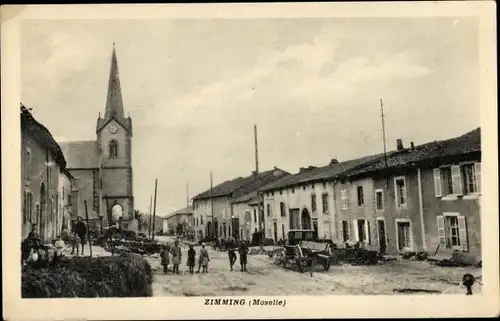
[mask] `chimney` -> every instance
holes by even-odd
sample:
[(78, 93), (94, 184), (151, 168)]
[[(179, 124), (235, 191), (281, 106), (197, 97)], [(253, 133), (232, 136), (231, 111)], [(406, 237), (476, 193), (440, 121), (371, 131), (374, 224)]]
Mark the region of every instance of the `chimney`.
[(410, 145), (410, 150), (414, 150), (415, 149), (414, 142), (411, 142)]
[(339, 163), (338, 159), (334, 158), (335, 159), (331, 159), (330, 164), (335, 164)]
[(402, 139), (397, 139), (397, 150), (400, 151), (404, 149)]

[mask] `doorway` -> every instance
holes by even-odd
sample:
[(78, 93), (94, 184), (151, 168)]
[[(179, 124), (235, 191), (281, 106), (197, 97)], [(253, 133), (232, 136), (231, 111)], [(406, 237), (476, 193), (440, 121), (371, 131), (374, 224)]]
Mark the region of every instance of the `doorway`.
[(305, 207), (302, 212), (301, 223), (301, 229), (306, 230), (310, 230), (311, 228), (311, 218), (309, 213), (307, 209)]
[(387, 254), (387, 243), (386, 232), (385, 223), (384, 219), (377, 219), (377, 226), (379, 245), (379, 251), (383, 254)]
[(276, 220), (273, 224), (274, 230), (274, 238), (275, 244), (277, 243), (278, 239), (277, 223)]

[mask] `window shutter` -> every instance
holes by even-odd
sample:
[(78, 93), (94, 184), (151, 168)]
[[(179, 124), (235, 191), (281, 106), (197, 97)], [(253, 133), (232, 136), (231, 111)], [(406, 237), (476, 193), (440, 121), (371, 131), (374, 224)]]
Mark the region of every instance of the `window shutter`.
[(370, 223), (367, 219), (365, 222), (366, 222), (365, 227), (365, 232), (367, 239), (366, 238), (367, 244), (371, 244), (371, 238), (370, 227)]
[(477, 192), (480, 193), (481, 193), (481, 163), (479, 162), (474, 164), (475, 174), (476, 184)]
[(444, 216), (437, 216), (437, 227), (438, 231), (437, 232), (439, 243), (441, 247), (446, 248), (446, 236), (445, 231)]
[(359, 233), (357, 221), (359, 220), (353, 220), (353, 226), (355, 238), (354, 240), (357, 242), (359, 241)]
[(440, 168), (436, 168), (433, 170), (434, 176), (434, 181), (435, 195), (436, 197), (440, 197), (442, 196), (442, 192), (441, 175)]
[(344, 242), (343, 237), (343, 226), (342, 221), (339, 221), (340, 224), (338, 224), (337, 235), (337, 240), (342, 244)]
[(462, 181), (461, 177), (460, 166), (452, 166), (451, 169), (452, 173), (452, 177), (453, 189), (454, 195), (462, 195)]
[(463, 251), (468, 251), (468, 241), (467, 230), (466, 217), (462, 216), (458, 216), (458, 224), (459, 232), (460, 244), (462, 248)]

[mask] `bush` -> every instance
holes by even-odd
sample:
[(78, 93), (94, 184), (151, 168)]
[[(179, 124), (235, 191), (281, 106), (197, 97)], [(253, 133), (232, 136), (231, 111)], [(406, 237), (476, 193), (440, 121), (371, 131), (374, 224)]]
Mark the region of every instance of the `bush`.
[(104, 257), (91, 258), (87, 257), (61, 258), (49, 264), (43, 264), (39, 263), (25, 266), (22, 272), (22, 298), (31, 298), (92, 297), (152, 297), (152, 271), (148, 262), (140, 256), (132, 255), (126, 256)]

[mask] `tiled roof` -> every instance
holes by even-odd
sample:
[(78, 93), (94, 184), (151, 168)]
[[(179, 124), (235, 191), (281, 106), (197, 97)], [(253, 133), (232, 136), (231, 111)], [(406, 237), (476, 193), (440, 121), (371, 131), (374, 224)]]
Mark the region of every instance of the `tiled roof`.
[(67, 164), (68, 169), (86, 169), (99, 168), (100, 162), (100, 155), (96, 141), (73, 141), (71, 142), (67, 142), (61, 143), (61, 148), (67, 160), (68, 166)]
[(286, 188), (312, 182), (333, 179), (349, 170), (359, 167), (377, 160), (383, 158), (383, 154), (378, 154), (357, 159), (335, 163), (320, 167), (302, 171), (296, 174), (285, 177), (273, 183), (267, 185), (262, 188), (262, 191), (267, 191)]
[[(446, 140), (431, 142), (416, 146), (413, 150), (407, 149), (395, 152), (388, 156), (387, 161), (387, 167), (390, 168), (404, 167), (412, 164), (416, 164), (441, 158), (468, 154), (471, 153), (481, 152), (481, 141), (480, 128), (476, 129), (458, 137)], [(369, 165), (350, 172), (347, 176), (353, 176), (381, 170), (385, 168), (385, 161), (382, 159)]]
[(258, 196), (257, 191), (258, 190), (255, 190), (251, 192), (243, 195), (237, 198), (232, 202), (234, 203), (245, 203), (250, 201), (256, 197)]
[(177, 215), (190, 215), (194, 213), (192, 208), (191, 207), (188, 207), (181, 209), (169, 214), (168, 215), (163, 218), (166, 219), (167, 219)]
[(286, 175), (290, 174), (276, 167), (275, 169), (259, 173), (256, 178), (252, 175), (245, 177), (241, 177), (226, 181), (212, 188), (212, 191), (208, 190), (193, 197), (193, 200), (209, 198), (210, 196), (217, 197), (228, 196), (237, 191), (238, 197), (251, 192), (266, 184), (278, 179)]
[(30, 132), (37, 141), (40, 144), (50, 150), (56, 162), (62, 169), (66, 168), (66, 161), (63, 153), (59, 144), (55, 141), (50, 132), (47, 128), (37, 121), (35, 120), (33, 116), (27, 108), (21, 103), (21, 128)]

